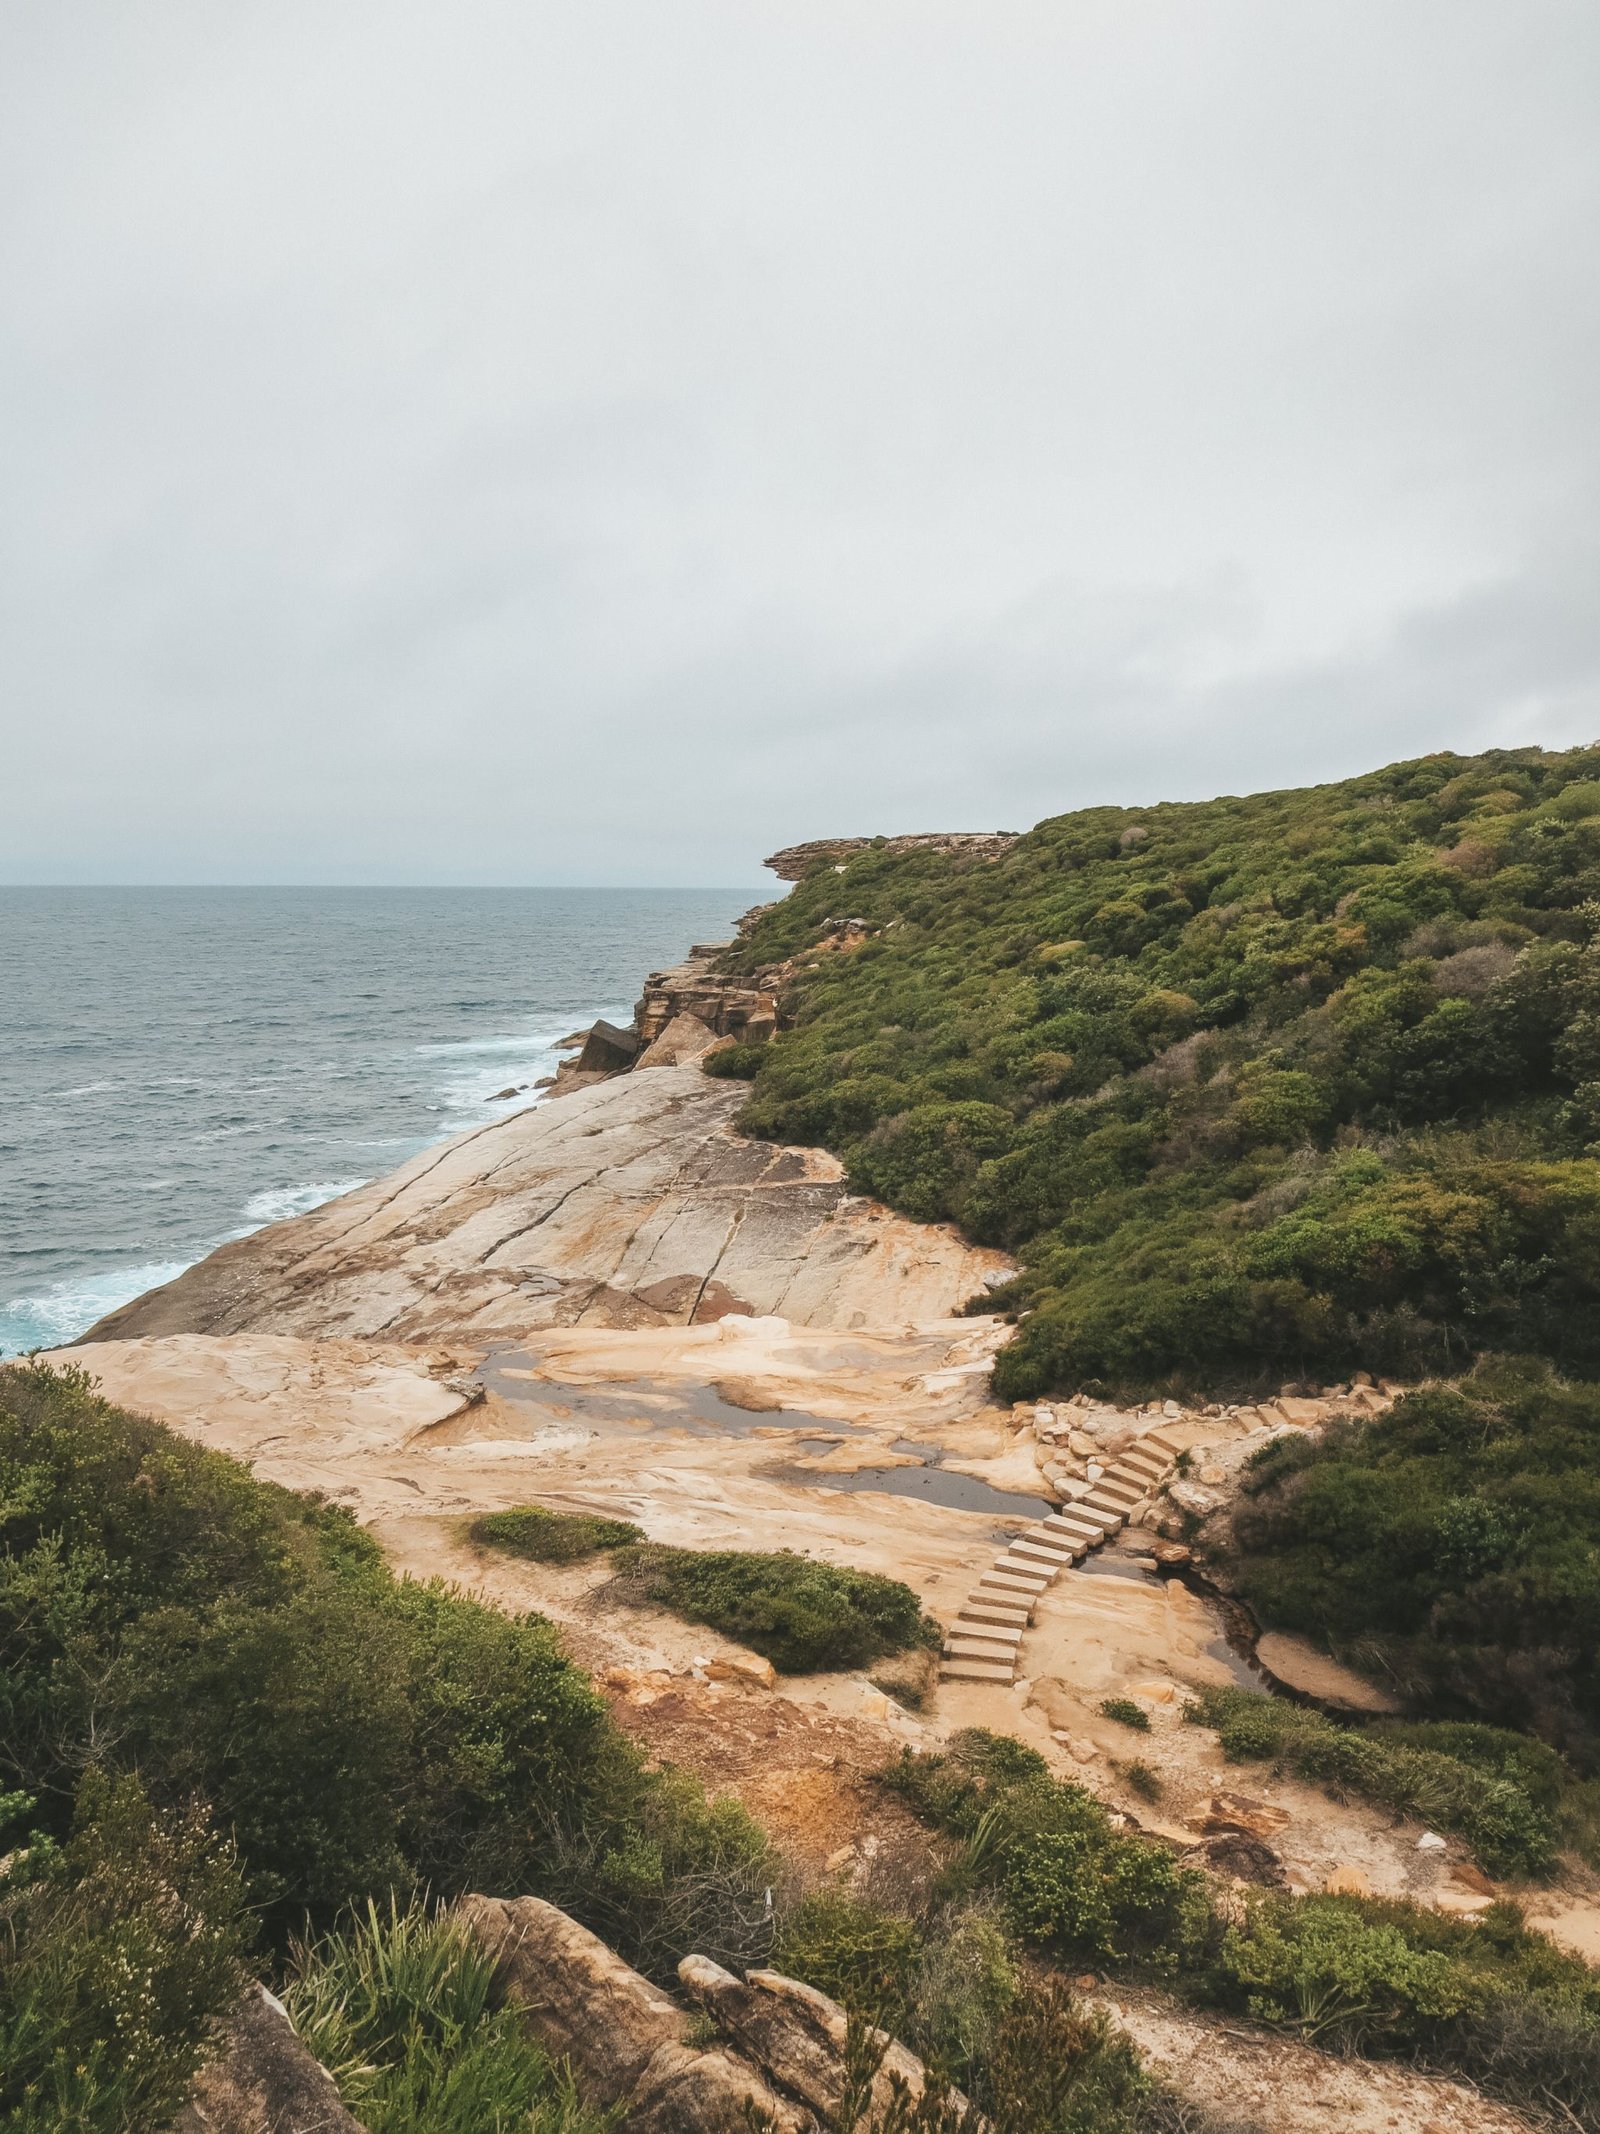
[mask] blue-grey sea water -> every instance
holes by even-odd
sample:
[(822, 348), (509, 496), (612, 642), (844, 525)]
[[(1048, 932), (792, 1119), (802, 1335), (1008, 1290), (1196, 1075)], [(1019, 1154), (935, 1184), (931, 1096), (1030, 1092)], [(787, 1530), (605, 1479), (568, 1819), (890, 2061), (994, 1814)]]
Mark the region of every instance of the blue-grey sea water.
[(223, 1241), (312, 1206), (398, 1165), (424, 1146), (531, 1100), (490, 1101), (506, 1088), (553, 1072), (556, 1040), (600, 1015), (626, 1020), (647, 971), (678, 961), (694, 941), (725, 938), (752, 895), (746, 890), (166, 888), (0, 888), (0, 1356), (70, 1341), (111, 1307), (174, 1275)]

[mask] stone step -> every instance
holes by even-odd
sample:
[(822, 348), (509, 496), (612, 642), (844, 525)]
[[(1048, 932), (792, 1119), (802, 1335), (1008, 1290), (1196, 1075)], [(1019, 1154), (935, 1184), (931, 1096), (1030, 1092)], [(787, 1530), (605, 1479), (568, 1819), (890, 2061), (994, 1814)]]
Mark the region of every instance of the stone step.
[(1142, 1481), (1129, 1477), (1121, 1477), (1112, 1472), (1104, 1476), (1090, 1496), (1115, 1502), (1137, 1502), (1146, 1492), (1146, 1486)]
[(991, 1568), (981, 1575), (977, 1585), (986, 1589), (1003, 1587), (1007, 1593), (1014, 1597), (1017, 1605), (1030, 1605), (1037, 1596), (1036, 1581), (1031, 1574), (1025, 1577), (1020, 1574)]
[(1030, 1548), (1044, 1548), (1058, 1553), (1069, 1546), (1068, 1538), (1041, 1521), (1025, 1532), (1012, 1537), (1008, 1547), (1013, 1551)]
[(1139, 1441), (1141, 1445), (1155, 1448), (1165, 1452), (1171, 1457), (1175, 1459), (1182, 1447), (1172, 1434), (1166, 1429), (1158, 1429), (1144, 1433)]
[(1164, 1479), (1163, 1475), (1132, 1467), (1113, 1471), (1107, 1478), (1123, 1485), (1135, 1488), (1141, 1495), (1152, 1493), (1160, 1487)]
[(1123, 1522), (1125, 1516), (1120, 1507), (1108, 1507), (1082, 1499), (1074, 1509), (1074, 1518), (1103, 1538), (1107, 1533), (1116, 1531)]
[(1065, 1532), (1053, 1530), (1048, 1538), (1050, 1542), (1066, 1560), (1076, 1563), (1098, 1539), (1098, 1535), (1081, 1532)]
[(959, 1613), (958, 1619), (978, 1619), (1014, 1627), (1025, 1627), (1031, 1617), (1032, 1610), (1024, 1606), (1015, 1605), (975, 1591), (968, 1598)]
[(946, 1658), (986, 1660), (1003, 1663), (1009, 1672), (1013, 1669), (1015, 1654), (988, 1641), (953, 1637), (947, 1640), (943, 1650)]
[(1055, 1570), (1045, 1568), (1040, 1559), (1015, 1556), (1007, 1554), (996, 1559), (993, 1570), (1010, 1574), (1014, 1577), (1028, 1580), (1036, 1592), (1040, 1592), (1054, 1580)]
[(1092, 1545), (1099, 1538), (1100, 1530), (1098, 1526), (1068, 1514), (1051, 1514), (1042, 1523), (1044, 1532), (1056, 1535), (1078, 1546)]
[(1028, 1620), (1032, 1620), (1034, 1605), (1043, 1590), (1032, 1582), (1023, 1583), (1013, 1582), (1005, 1575), (986, 1574), (974, 1589), (973, 1600), (1011, 1603), (1027, 1610)]
[(1163, 1451), (1136, 1446), (1120, 1454), (1114, 1464), (1120, 1467), (1134, 1468), (1153, 1474), (1163, 1474), (1171, 1468), (1174, 1462), (1171, 1456)]
[(1010, 1552), (1013, 1556), (1035, 1561), (1056, 1568), (1067, 1568), (1075, 1559), (1073, 1549), (1063, 1541), (1052, 1538), (1048, 1540), (1030, 1540), (1014, 1542)]
[(1097, 1503), (1091, 1508), (1102, 1516), (1104, 1533), (1108, 1536), (1117, 1532), (1126, 1524), (1126, 1508), (1120, 1505)]
[(976, 1640), (1014, 1649), (1019, 1646), (1024, 1633), (1023, 1627), (1016, 1626), (1008, 1627), (971, 1619), (961, 1616), (952, 1623), (949, 1634), (951, 1639)]
[(946, 1659), (941, 1666), (940, 1677), (945, 1680), (1009, 1684), (1014, 1680), (1014, 1667), (1010, 1664), (968, 1659)]

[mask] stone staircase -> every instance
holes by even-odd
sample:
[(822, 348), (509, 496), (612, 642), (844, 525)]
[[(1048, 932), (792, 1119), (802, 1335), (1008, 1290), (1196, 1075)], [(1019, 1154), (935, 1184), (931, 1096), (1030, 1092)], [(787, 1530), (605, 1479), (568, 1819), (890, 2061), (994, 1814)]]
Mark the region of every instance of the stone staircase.
[(972, 1591), (949, 1630), (943, 1653), (940, 1679), (1008, 1685), (1015, 1679), (1021, 1644), (1038, 1599), (1062, 1570), (1073, 1566), (1115, 1534), (1171, 1478), (1179, 1446), (1160, 1428), (1149, 1432), (1111, 1460), (1088, 1494), (1066, 1504), (1010, 1543)]

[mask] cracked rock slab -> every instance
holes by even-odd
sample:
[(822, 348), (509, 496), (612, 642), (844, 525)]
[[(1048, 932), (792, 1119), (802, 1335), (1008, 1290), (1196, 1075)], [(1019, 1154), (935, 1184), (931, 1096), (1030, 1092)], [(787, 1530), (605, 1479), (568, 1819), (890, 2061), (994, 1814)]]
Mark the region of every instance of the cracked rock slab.
[(178, 1278), (102, 1319), (85, 1339), (99, 1342), (147, 1335), (269, 1333), (416, 1342), (462, 1337), (504, 1341), (544, 1327), (681, 1325), (732, 1310), (838, 1329), (948, 1317), (1004, 1263), (1000, 1255), (971, 1247), (950, 1227), (913, 1224), (848, 1192), (841, 1166), (825, 1152), (747, 1140), (732, 1127), (744, 1092), (687, 1066), (615, 1078), (520, 1112), (425, 1151), (396, 1173), (303, 1215), (228, 1244)]

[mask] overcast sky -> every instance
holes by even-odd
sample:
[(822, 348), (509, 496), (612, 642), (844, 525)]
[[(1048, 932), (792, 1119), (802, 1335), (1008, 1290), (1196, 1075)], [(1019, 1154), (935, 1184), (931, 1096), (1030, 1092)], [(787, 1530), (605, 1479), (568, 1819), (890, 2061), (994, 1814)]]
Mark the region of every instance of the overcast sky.
[(775, 845), (829, 833), (1016, 827), (1071, 807), (1313, 782), (1428, 750), (1600, 737), (1600, 8), (1585, 0), (450, 0), (9, 0), (0, 25), (0, 879), (744, 884)]

